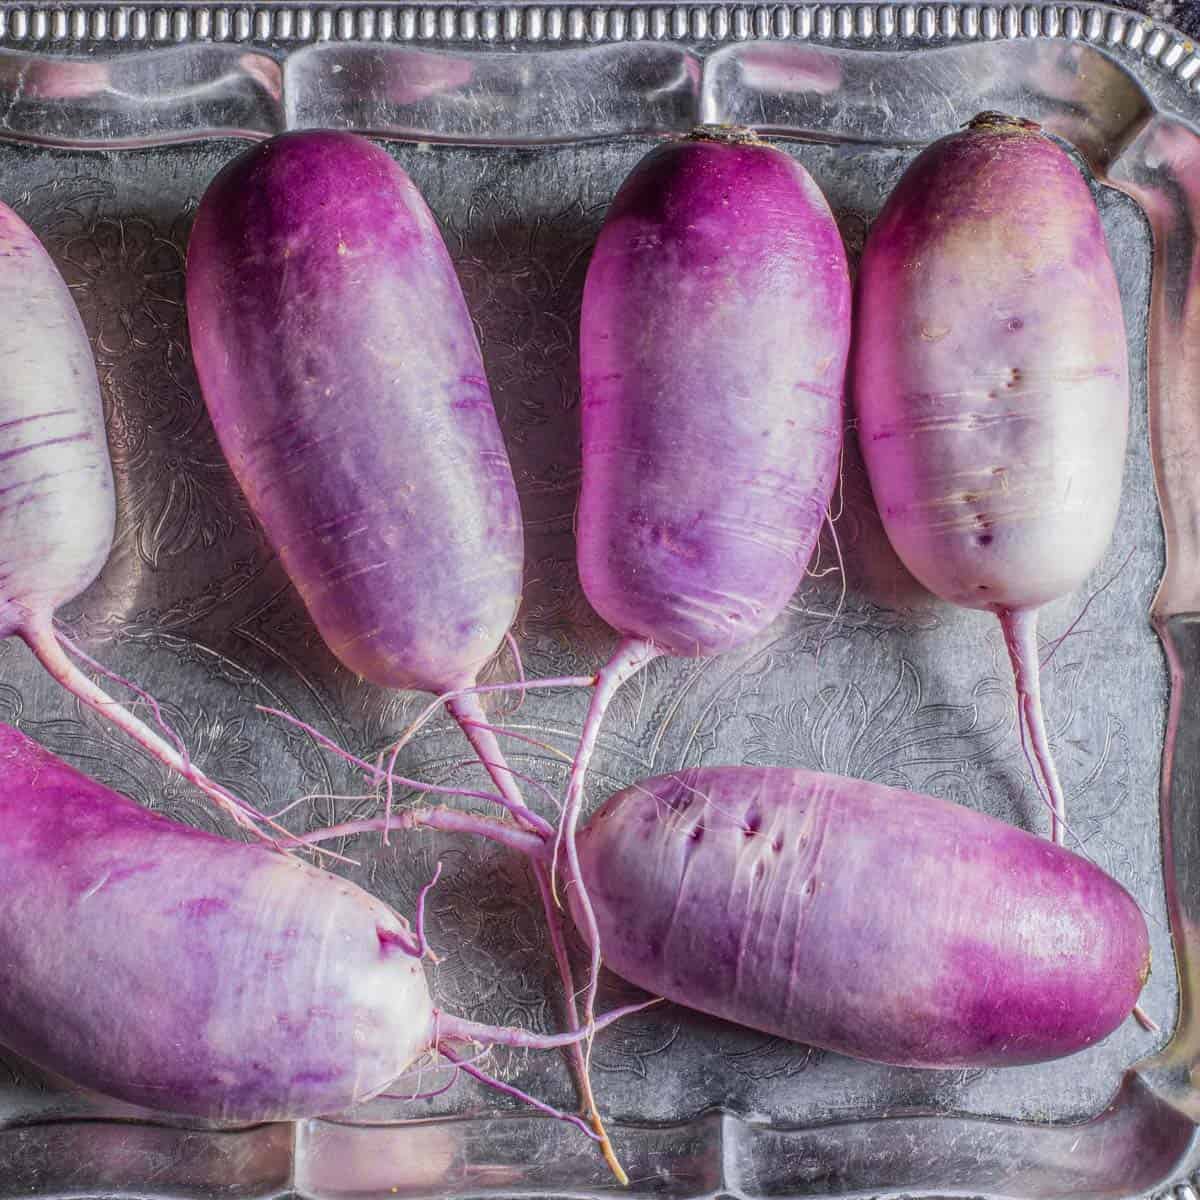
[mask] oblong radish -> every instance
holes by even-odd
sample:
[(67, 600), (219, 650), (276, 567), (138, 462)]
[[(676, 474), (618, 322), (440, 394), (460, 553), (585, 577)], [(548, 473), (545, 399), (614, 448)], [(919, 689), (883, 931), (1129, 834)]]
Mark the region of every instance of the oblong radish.
[(244, 825), (252, 825), (257, 814), (198, 769), (180, 744), (172, 745), (116, 701), (81, 670), (66, 652), (80, 653), (54, 630), (54, 611), (82, 593), (97, 576), (111, 552), (115, 521), (114, 487), (98, 379), (87, 335), (69, 288), (36, 235), (12, 209), (0, 203), (0, 326), (0, 638), (19, 636), (58, 683), (137, 742), (154, 757), (189, 780)]
[[(350, 670), (379, 686), (445, 693), (469, 690), (480, 667), (495, 654), (515, 615), (521, 592), (523, 537), (518, 500), (470, 315), (436, 221), (410, 179), (384, 150), (358, 135), (307, 130), (279, 136), (251, 148), (229, 163), (204, 193), (187, 250), (187, 302), (191, 343), (202, 390), (218, 439), (240, 485), (327, 645)], [(513, 778), (472, 694), (449, 704), (514, 809), (524, 808)]]
[(7, 315), (0, 327), (0, 548), (0, 637), (17, 633), (83, 592), (95, 579), (111, 551), (115, 521), (114, 489), (98, 380), (87, 336), (67, 285), (33, 231), (9, 207), (0, 205), (0, 301)]
[(865, 782), (786, 768), (719, 767), (694, 769), (646, 780), (610, 797), (578, 835), (580, 861), (609, 967), (623, 978), (669, 1000), (773, 1034), (875, 1061), (921, 1067), (1015, 1065), (1068, 1055), (1105, 1037), (1130, 1014), (1149, 971), (1149, 935), (1136, 901), (1095, 865), (1063, 848), (985, 815), (931, 797)]
[(0, 725), (0, 878), (4, 879), (4, 919), (0, 923), (0, 1041), (37, 1064), (97, 1091), (158, 1110), (240, 1123), (296, 1119), (335, 1112), (376, 1096), (428, 1050), (458, 1061), (455, 1044), (471, 1042), (545, 1048), (567, 1045), (579, 1034), (545, 1035), (465, 1021), (435, 1009), (420, 961), (425, 950), (423, 933), (354, 884), (261, 845), (231, 842), (155, 815), (82, 775), (9, 726)]
[(509, 630), (521, 594), (523, 546), (519, 504), (470, 315), (436, 222), (411, 180), (384, 150), (353, 134), (308, 131), (283, 135), (251, 148), (226, 166), (205, 192), (189, 241), (187, 271), (189, 331), (199, 379), (219, 441), (245, 494), (329, 648), (351, 671), (381, 686), (443, 693), (470, 684)]
[(867, 238), (859, 273), (853, 385), (863, 457), (887, 536), (906, 566), (925, 587), (949, 602), (994, 612), (1002, 621), (1017, 680), (1023, 741), (1028, 738), (1038, 765), (1033, 774), (1052, 805), (1054, 837), (1061, 841), (1065, 801), (1052, 761), (1041, 709), (1036, 609), (1078, 587), (1100, 561), (1110, 541), (1118, 510), (1128, 426), (1128, 364), (1121, 298), (1091, 190), (1067, 154), (1032, 123), (984, 113), (966, 129), (940, 140), (917, 157), (893, 192)]
[(626, 180), (609, 210), (588, 270), (581, 318), (582, 476), (577, 535), (580, 579), (592, 607), (621, 633), (649, 641), (665, 653), (684, 656), (715, 655), (750, 640), (778, 615), (801, 581), (828, 506), (841, 444), (842, 383), (849, 332), (849, 290), (844, 248), (826, 201), (804, 167), (783, 152), (756, 141), (707, 135), (670, 143), (650, 153)]
[(657, 148), (627, 178), (609, 210), (587, 273), (581, 318), (582, 482), (577, 528), (579, 577), (590, 602), (625, 638), (598, 678), (567, 792), (562, 828), (570, 871), (577, 876), (573, 842), (583, 798), (584, 778), (606, 706), (625, 679), (658, 654), (708, 655), (730, 650), (754, 637), (778, 616), (800, 583), (816, 542), (837, 476), (842, 434), (842, 386), (850, 333), (850, 291), (844, 247), (829, 208), (817, 185), (797, 161), (745, 132), (712, 129)]

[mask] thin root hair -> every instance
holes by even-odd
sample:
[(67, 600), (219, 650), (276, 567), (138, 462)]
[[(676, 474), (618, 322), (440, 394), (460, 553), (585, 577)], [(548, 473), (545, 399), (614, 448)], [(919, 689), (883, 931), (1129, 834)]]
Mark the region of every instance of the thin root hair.
[(595, 676), (567, 676), (533, 680), (523, 680), (513, 683), (475, 685), (445, 692), (431, 700), (399, 737), (398, 744), (403, 747), (435, 716), (450, 702), (460, 697), (490, 695), (518, 691), (524, 694), (527, 690), (587, 687), (595, 686)]
[[(392, 1081), (392, 1085), (414, 1074), (417, 1078), (417, 1091), (409, 1094), (390, 1092), (379, 1093), (379, 1098), (403, 1101), (410, 1101), (435, 1098), (449, 1091), (458, 1080), (462, 1064), (451, 1064), (451, 1078), (444, 1086), (428, 1091), (420, 1090), (424, 1072), (428, 1070), (437, 1069), (436, 1064), (425, 1061), (432, 1056), (436, 1057), (441, 1052), (433, 1048), (418, 1061), (417, 1066), (404, 1072)], [(492, 1053), (493, 1047), (485, 1046), (463, 1061), (469, 1064), (476, 1064)]]
[(326, 735), (303, 721), (281, 710), (265, 706), (257, 706), (259, 711), (282, 720), (304, 731), (324, 748), (357, 768), (365, 774), (377, 785), (397, 784), (419, 795), (430, 793), (477, 799), (504, 805), (498, 794), (469, 789), (458, 788), (414, 780), (385, 771), (346, 750)]
[(460, 723), (487, 730), (495, 734), (511, 738), (533, 746), (546, 752), (564, 762), (571, 763), (573, 760), (571, 755), (547, 742), (538, 739), (505, 726), (494, 725), (468, 718), (464, 718)]
[(436, 966), (441, 960), (430, 948), (426, 937), (425, 920), (425, 908), (427, 895), (437, 883), (441, 877), (443, 866), (442, 861), (437, 861), (433, 876), (419, 891), (415, 907), (414, 930), (419, 958), (428, 957)]
[(1098, 588), (1093, 591), (1066, 631), (1049, 643), (1051, 648), (1045, 657), (1041, 659), (1040, 667), (1044, 669), (1054, 656), (1063, 642), (1073, 635), (1084, 634), (1091, 631), (1077, 629), (1093, 603), (1097, 598), (1112, 586), (1129, 565), (1137, 549), (1136, 544), (1130, 550), (1120, 567)]
[(346, 794), (324, 793), (317, 792), (303, 795), (293, 800), (280, 809), (273, 813), (265, 814), (269, 820), (278, 820), (306, 802), (326, 801), (335, 802), (352, 802), (378, 798), (376, 792)]
[(61, 624), (55, 619), (54, 630), (58, 642), (73, 655), (102, 676), (125, 687), (148, 707), (157, 725), (174, 745), (186, 768), (190, 768), (191, 764), (189, 752), (183, 738), (165, 716), (158, 700), (151, 694), (129, 679), (108, 668), (88, 654), (65, 633)]
[[(510, 630), (505, 632), (505, 641), (513, 658), (517, 677), (517, 682), (523, 685), (527, 682), (522, 658), (517, 640)], [(523, 686), (518, 693), (516, 703), (508, 714), (513, 715), (518, 712), (523, 705), (527, 695), (527, 691)]]
[(818, 644), (815, 659), (819, 663), (821, 653), (843, 612), (847, 595), (847, 581), (844, 560), (840, 543), (833, 519), (827, 513), (825, 519), (828, 526), (833, 543), (837, 559), (837, 569), (841, 577), (841, 585), (837, 603)]
[(566, 1113), (485, 1072), (471, 1062), (463, 1058), (439, 1043), (437, 1048), (440, 1054), (459, 1069), (486, 1086), (520, 1101), (549, 1116), (573, 1125), (592, 1141), (599, 1143), (602, 1139), (592, 1129), (583, 1118), (575, 1114)]
[[(491, 774), (495, 771), (501, 771), (515, 779), (536, 788), (555, 810), (561, 809), (561, 800), (543, 780), (513, 768), (507, 761), (496, 761), (479, 756), (471, 759), (462, 760), (455, 765), (461, 768), (481, 765)], [(479, 722), (467, 719), (462, 723), (478, 729), (491, 729), (491, 727)], [(549, 833), (551, 829), (535, 822), (536, 827), (542, 832)], [(506, 810), (512, 813), (512, 805), (506, 805)], [(531, 810), (523, 809), (523, 813), (531, 813)]]

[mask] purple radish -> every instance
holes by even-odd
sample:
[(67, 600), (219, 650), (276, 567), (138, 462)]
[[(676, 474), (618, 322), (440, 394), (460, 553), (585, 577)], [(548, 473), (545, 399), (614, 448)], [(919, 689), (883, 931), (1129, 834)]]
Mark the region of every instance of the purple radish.
[[(200, 203), (188, 249), (187, 302), (191, 342), (202, 391), (221, 446), (244, 493), (327, 645), (347, 668), (380, 687), (423, 690), (443, 697), (496, 784), (502, 802), (526, 828), (547, 832), (550, 824), (528, 809), (473, 687), (479, 669), (496, 653), (517, 611), (522, 587), (523, 533), (517, 494), (470, 315), (436, 221), (413, 183), (384, 150), (355, 134), (301, 131), (273, 138), (241, 154), (215, 178)], [(540, 867), (538, 877), (573, 1027), (572, 984), (559, 926)], [(579, 1078), (587, 1109), (595, 1115), (586, 1078)]]
[[(54, 629), (54, 611), (80, 595), (97, 576), (112, 550), (115, 515), (114, 491), (98, 379), (87, 336), (68, 287), (32, 230), (8, 207), (0, 203), (0, 302), (10, 314), (0, 329), (0, 638), (20, 636), (57, 683), (124, 732), (156, 759), (192, 782), (242, 825), (256, 829), (256, 813), (192, 764), (181, 744), (172, 745), (94, 683), (68, 656), (68, 650), (103, 671)], [(151, 698), (132, 688), (156, 710)]]
[[(743, 131), (703, 130), (650, 152), (624, 182), (609, 211), (587, 273), (581, 320), (582, 484), (577, 525), (578, 567), (588, 601), (624, 638), (598, 676), (568, 786), (560, 834), (570, 876), (580, 879), (575, 843), (587, 769), (606, 708), (622, 683), (657, 655), (708, 656), (736, 648), (759, 634), (780, 614), (803, 578), (836, 482), (842, 435), (842, 390), (850, 331), (850, 291), (844, 247), (829, 208), (817, 185), (794, 159)], [(584, 1015), (592, 1011), (601, 946), (583, 894), (576, 894), (594, 955)]]
[(586, 1125), (491, 1079), (461, 1056), (466, 1044), (556, 1049), (583, 1035), (544, 1035), (463, 1020), (435, 1008), (421, 963), (425, 950), (420, 903), (415, 927), (356, 885), (259, 844), (235, 843), (155, 815), (76, 771), (10, 726), (0, 726), (0, 875), (5, 880), (3, 920), (0, 924), (0, 1041), (38, 1065), (101, 1093), (156, 1110), (237, 1123), (290, 1120), (335, 1113), (380, 1094), (425, 1054), (437, 1052), (472, 1075), (588, 1131)]
[(1032, 123), (987, 112), (919, 154), (898, 184), (867, 237), (858, 282), (858, 328), (853, 375), (860, 441), (872, 489), (887, 535), (900, 558), (920, 583), (947, 602), (993, 612), (1000, 619), (1015, 675), (1020, 733), (1035, 781), (1050, 806), (1053, 840), (1063, 841), (1066, 802), (1051, 754), (1039, 695), (1038, 608), (1080, 586), (1103, 557), (1117, 519), (1128, 424), (1128, 365), (1121, 301), (1101, 222), (1090, 190), (1068, 155)]
[[(1149, 939), (1144, 919), (1134, 898), (1093, 863), (1042, 838), (956, 804), (887, 786), (797, 769), (712, 766), (644, 780), (614, 795), (595, 812), (577, 836), (581, 874), (593, 911), (588, 917), (572, 889), (572, 912), (581, 930), (594, 918), (609, 968), (628, 981), (679, 1004), (775, 1035), (873, 1061), (925, 1068), (1009, 1066), (1048, 1060), (1079, 1051), (1107, 1036), (1130, 1014), (1149, 973)], [(511, 825), (439, 808), (404, 813), (405, 825), (478, 833), (543, 860), (554, 852), (544, 838)]]
[(622, 977), (667, 998), (770, 1033), (867, 1059), (918, 1067), (1017, 1065), (1071, 1054), (1107, 1036), (1129, 1015), (1149, 973), (1149, 936), (1136, 900), (1090, 861), (994, 818), (938, 799), (871, 783), (795, 769), (718, 767), (653, 778), (615, 795), (596, 813), (578, 839), (583, 875), (596, 910), (607, 964)]
[(351, 671), (381, 686), (443, 693), (468, 687), (499, 646), (514, 617), (521, 593), (523, 550), (520, 508), (470, 315), (435, 220), (412, 182), (384, 150), (351, 133), (288, 133), (253, 147), (229, 164), (207, 189), (197, 214), (188, 251), (187, 294), (190, 334), (201, 385), (218, 437), (243, 489), (328, 647)]

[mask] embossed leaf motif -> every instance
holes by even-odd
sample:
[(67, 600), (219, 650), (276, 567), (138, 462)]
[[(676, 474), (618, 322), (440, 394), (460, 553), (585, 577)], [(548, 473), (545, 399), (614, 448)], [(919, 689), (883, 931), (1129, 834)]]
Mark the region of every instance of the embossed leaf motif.
[(972, 703), (961, 705), (926, 703), (921, 681), (914, 664), (902, 658), (889, 684), (884, 676), (884, 690), (877, 687), (878, 678), (823, 685), (812, 698), (794, 701), (746, 716), (751, 728), (745, 747), (747, 761), (758, 764), (794, 765), (915, 790), (926, 790), (931, 775), (958, 768), (969, 791), (967, 765), (1007, 749), (1012, 724), (998, 680), (983, 680), (974, 690)]
[(24, 700), (18, 689), (7, 684), (0, 684), (0, 722), (20, 727), (24, 706)]
[(760, 695), (764, 683), (776, 668), (779, 657), (774, 642), (752, 654), (727, 675), (707, 704), (687, 743), (682, 761), (687, 764), (709, 761), (713, 754), (722, 755), (730, 723), (741, 713), (745, 702)]
[[(371, 688), (369, 692), (361, 690), (354, 714), (354, 745), (350, 748), (368, 761), (374, 762), (380, 754), (386, 754), (429, 704), (431, 697), (420, 693)], [(434, 730), (448, 725), (450, 719), (437, 712), (414, 736), (417, 745)], [(416, 769), (408, 759), (414, 748), (411, 742), (396, 763), (396, 770), (403, 774), (410, 774)]]
[(140, 560), (155, 569), (200, 547), (211, 548), (249, 522), (248, 512), (206, 422), (198, 426), (193, 436), (172, 439), (165, 448), (152, 446), (148, 440), (117, 465), (126, 479), (126, 517), (130, 524), (127, 535), (133, 537)]
[[(443, 873), (426, 901), (427, 932), (432, 949), (442, 958), (429, 975), (437, 1000), (447, 1011), (479, 1021), (541, 1029), (554, 1028), (557, 1016), (549, 1001), (557, 989), (551, 978), (553, 965), (535, 889), (523, 860), (485, 847), (409, 835), (395, 849), (377, 856), (371, 868), (371, 888), (407, 917), (414, 915), (418, 891), (431, 879), (440, 860)], [(496, 1050), (491, 1056), (489, 1070), (510, 1071), (525, 1054)]]
[(613, 631), (592, 609), (583, 592), (572, 552), (571, 558), (558, 555), (545, 556), (527, 566), (524, 596), (514, 627), (529, 677), (590, 673), (595, 671), (613, 648)]
[[(619, 1021), (594, 1040), (590, 1062), (596, 1071), (612, 1074), (624, 1074), (645, 1080), (649, 1074), (651, 1060), (669, 1051), (679, 1038), (682, 1025), (679, 1008), (672, 1004), (663, 1004)], [(646, 993), (630, 987), (613, 976), (605, 975), (602, 998), (596, 1009), (600, 1011), (642, 1002), (647, 998)]]
[(577, 200), (551, 215), (521, 213), (511, 194), (486, 192), (474, 197), (464, 217), (446, 219), (446, 231), (457, 271), (472, 311), (480, 322), (489, 380), (495, 389), (512, 395), (523, 408), (523, 424), (539, 424), (548, 419), (539, 400), (527, 397), (530, 385), (547, 378), (561, 382), (560, 397), (563, 406), (574, 402), (575, 317), (581, 291), (584, 260), (592, 238), (581, 202)]
[(62, 246), (82, 232), (94, 226), (103, 208), (110, 203), (117, 190), (112, 181), (94, 176), (63, 173), (20, 193), (13, 202), (14, 206), (26, 219), (62, 268)]
[(102, 614), (80, 613), (75, 605), (65, 605), (60, 611), (64, 619), (84, 641), (112, 633), (114, 627), (124, 623), (130, 630), (169, 632), (191, 625), (200, 614), (209, 612), (225, 597), (248, 586), (262, 573), (263, 561), (257, 554), (231, 560), (229, 575), (210, 579), (187, 596), (161, 606), (155, 604), (121, 614)]
[(110, 450), (117, 475), (122, 519), (118, 539), (132, 538), (140, 560), (157, 569), (199, 547), (210, 548), (251, 522), (248, 510), (221, 453), (203, 407), (185, 343), (184, 281), (186, 213), (165, 231), (147, 217), (100, 214), (88, 226), (70, 233), (59, 244), (59, 259), (90, 330), (106, 403)]
[(101, 361), (118, 361), (133, 351), (164, 344), (179, 327), (182, 297), (184, 255), (180, 246), (148, 220), (139, 216), (101, 216), (89, 227), (63, 241), (59, 257), (69, 284), (81, 297), (81, 307), (91, 318), (96, 356)]
[[(184, 780), (148, 756), (116, 730), (89, 720), (86, 724), (78, 721), (57, 721), (42, 723), (30, 733), (52, 750), (83, 766), (91, 776), (151, 809), (192, 826), (226, 834), (233, 833), (232, 823), (218, 815), (209, 801)], [(246, 729), (246, 719), (195, 709), (189, 714), (168, 703), (160, 704), (164, 717), (184, 742), (191, 760), (210, 777), (249, 803), (265, 809), (271, 806), (272, 796), (261, 779), (261, 756)]]
[(820, 1063), (826, 1056), (826, 1051), (773, 1037), (757, 1037), (748, 1046), (746, 1031), (736, 1031), (725, 1037), (718, 1037), (717, 1044), (723, 1063), (734, 1073), (753, 1080), (763, 1080), (793, 1077)]
[[(269, 807), (271, 800), (270, 791), (260, 780), (259, 757), (255, 743), (247, 734), (245, 718), (224, 716), (196, 711), (189, 717), (173, 713), (172, 722), (188, 748), (190, 756), (213, 779), (254, 805), (264, 808)], [(194, 789), (174, 773), (163, 772), (164, 785), (159, 791), (160, 800), (151, 807), (171, 808), (184, 797), (191, 802), (195, 797)]]
[[(852, 669), (856, 655), (865, 651), (876, 658), (880, 652), (872, 644), (883, 644), (895, 638), (938, 627), (937, 615), (926, 611), (894, 611), (859, 598), (847, 600), (838, 574), (811, 581), (792, 599), (782, 616), (747, 657), (737, 660), (735, 669), (727, 668), (727, 659), (707, 660), (723, 677), (689, 738), (683, 762), (728, 761), (722, 748), (728, 744), (729, 722), (751, 710), (763, 711), (759, 696), (776, 690), (778, 675), (786, 671), (789, 677), (799, 668), (808, 679), (817, 676), (823, 663), (835, 655), (846, 656)], [(768, 708), (764, 714), (769, 722), (779, 715)], [(790, 681), (784, 686), (789, 695), (797, 690)], [(779, 765), (802, 765), (793, 760)]]
[(486, 1011), (491, 1019), (507, 1023), (548, 1016), (543, 990), (545, 945), (529, 881), (523, 868), (509, 859), (474, 865), (453, 875), (432, 905), (443, 925), (457, 929), (453, 953), (444, 959), (437, 972), (439, 988), (447, 1000), (466, 1010)]

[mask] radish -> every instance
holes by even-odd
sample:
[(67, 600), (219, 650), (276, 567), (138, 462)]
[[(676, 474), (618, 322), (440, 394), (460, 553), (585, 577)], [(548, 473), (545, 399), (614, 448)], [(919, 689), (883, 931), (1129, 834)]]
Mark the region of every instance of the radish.
[[(581, 930), (594, 918), (609, 968), (627, 981), (680, 1004), (775, 1035), (860, 1058), (911, 1067), (1010, 1066), (1048, 1060), (1079, 1051), (1108, 1035), (1130, 1014), (1149, 973), (1149, 938), (1135, 899), (1091, 862), (1051, 842), (960, 805), (887, 786), (786, 767), (713, 767), (692, 769), (639, 782), (606, 800), (577, 835), (580, 870), (593, 911), (589, 918), (572, 889), (572, 912)], [(405, 825), (476, 832), (538, 859), (554, 853), (544, 838), (506, 823), (434, 808), (403, 813)]]
[(523, 802), (473, 688), (478, 671), (497, 651), (515, 615), (521, 594), (523, 541), (520, 507), (470, 315), (437, 224), (413, 183), (385, 151), (358, 135), (319, 131), (285, 134), (255, 146), (227, 165), (206, 191), (198, 210), (188, 249), (187, 300), (190, 337), (201, 387), (218, 439), (245, 495), (330, 650), (355, 674), (379, 686), (452, 695), (446, 703), (491, 771), (508, 807), (531, 827), (548, 828)]
[(1063, 841), (1066, 801), (1052, 758), (1039, 694), (1038, 608), (1082, 585), (1109, 545), (1118, 510), (1128, 426), (1128, 365), (1120, 295), (1095, 202), (1085, 181), (1066, 153), (1033, 123), (987, 112), (921, 153), (903, 176), (868, 235), (860, 269), (853, 383), (863, 457), (885, 530), (900, 559), (921, 584), (947, 602), (992, 612), (999, 618), (1015, 675), (1020, 733), (1035, 781), (1050, 807), (1053, 840)]
[(938, 799), (888, 787), (794, 768), (700, 768), (652, 779), (615, 795), (594, 815), (578, 840), (583, 874), (593, 900), (609, 967), (631, 982), (686, 1005), (781, 1036), (875, 1061), (921, 1067), (1017, 1065), (1071, 1054), (1107, 1036), (1129, 1015), (1149, 973), (1149, 936), (1136, 900), (1090, 861), (989, 816)]
[[(253, 147), (228, 165), (205, 191), (187, 250), (187, 309), (195, 365), (214, 428), (234, 474), (327, 645), (347, 668), (380, 687), (430, 691), (445, 701), (495, 782), (501, 803), (528, 829), (549, 832), (551, 825), (527, 807), (474, 687), (478, 670), (496, 653), (517, 611), (522, 586), (523, 532), (517, 494), (470, 314), (436, 221), (412, 182), (384, 150), (358, 135), (318, 131), (285, 134)], [(573, 983), (547, 880), (540, 866), (535, 870), (564, 987), (568, 1022), (574, 1028)], [(575, 1060), (585, 1106), (603, 1137), (581, 1061)], [(603, 1149), (618, 1177), (624, 1177), (605, 1139)]]
[[(777, 617), (801, 583), (836, 483), (842, 433), (842, 389), (850, 331), (850, 292), (845, 251), (828, 205), (813, 180), (795, 160), (744, 131), (705, 129), (650, 152), (624, 183), (610, 208), (587, 273), (581, 318), (582, 482), (577, 525), (579, 573), (589, 602), (624, 638), (599, 674), (570, 776), (560, 829), (570, 877), (580, 879), (575, 839), (588, 767), (606, 708), (622, 683), (658, 655), (707, 656), (733, 649), (758, 635)], [(603, 940), (589, 916), (586, 889), (574, 893), (593, 954), (584, 1015), (591, 1013)]]
[[(466, 1021), (435, 1008), (420, 960), (426, 953), (420, 897), (415, 927), (360, 887), (259, 844), (235, 843), (155, 815), (79, 773), (10, 726), (0, 725), (0, 875), (5, 881), (4, 921), (0, 922), (0, 1039), (13, 1051), (90, 1089), (155, 1110), (236, 1123), (293, 1120), (335, 1113), (377, 1096), (426, 1054), (435, 1052), (472, 1076), (588, 1130), (580, 1118), (563, 1115), (487, 1075), (462, 1054), (469, 1044), (551, 1049), (579, 1039), (583, 1033), (548, 1035)], [(596, 1029), (618, 1018), (624, 1010), (606, 1015)]]
[(141, 690), (100, 667), (55, 630), (54, 611), (81, 594), (97, 576), (112, 550), (115, 515), (114, 491), (98, 379), (87, 336), (68, 287), (32, 230), (8, 207), (0, 203), (0, 303), (8, 315), (0, 327), (0, 639), (15, 635), (22, 639), (53, 678), (70, 693), (126, 733), (156, 759), (192, 782), (243, 826), (256, 829), (260, 815), (194, 766), (176, 735), (160, 720), (171, 741), (163, 738), (91, 680), (68, 655), (68, 651), (101, 672), (131, 687), (158, 715), (157, 704)]

